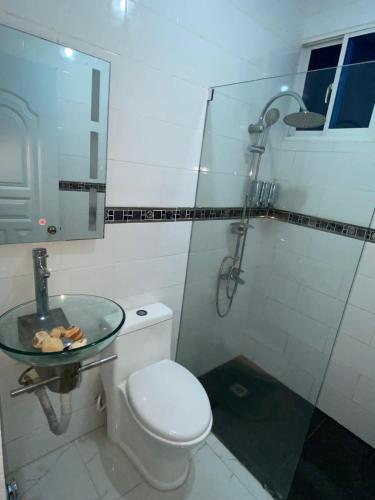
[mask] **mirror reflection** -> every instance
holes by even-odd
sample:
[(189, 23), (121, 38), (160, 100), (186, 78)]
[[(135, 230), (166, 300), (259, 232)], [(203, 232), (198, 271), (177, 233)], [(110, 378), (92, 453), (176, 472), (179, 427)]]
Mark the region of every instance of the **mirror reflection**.
[(0, 244), (95, 238), (101, 238), (104, 234), (104, 209), (105, 197), (109, 66), (108, 62), (80, 52), (1, 25), (0, 32)]

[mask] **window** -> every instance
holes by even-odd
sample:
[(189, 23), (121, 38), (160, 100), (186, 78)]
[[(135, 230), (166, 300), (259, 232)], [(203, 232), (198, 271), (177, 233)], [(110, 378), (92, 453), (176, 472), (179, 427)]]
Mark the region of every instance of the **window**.
[[(341, 44), (336, 44), (311, 50), (310, 58), (308, 68), (309, 73), (307, 73), (303, 91), (303, 99), (306, 105), (307, 109), (327, 116), (329, 101), (333, 84), (342, 46)], [(324, 124), (322, 126), (313, 130), (323, 130)], [(315, 71), (324, 69), (326, 71)]]
[(374, 109), (375, 99), (375, 32), (345, 35), (339, 40), (309, 47), (303, 68), (308, 71), (304, 83), (302, 95), (308, 109), (323, 114), (327, 117), (325, 125), (314, 130), (326, 130), (361, 129), (370, 129)]

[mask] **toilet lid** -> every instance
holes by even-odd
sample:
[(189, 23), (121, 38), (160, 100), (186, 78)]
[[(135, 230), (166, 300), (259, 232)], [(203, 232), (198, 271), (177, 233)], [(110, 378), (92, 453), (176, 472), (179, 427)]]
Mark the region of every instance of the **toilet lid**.
[(187, 442), (198, 438), (206, 431), (211, 422), (211, 408), (206, 392), (198, 380), (186, 369), (180, 365), (170, 360), (163, 360), (131, 374), (128, 379), (126, 390), (129, 403), (135, 415), (145, 427), (155, 434), (174, 442)]

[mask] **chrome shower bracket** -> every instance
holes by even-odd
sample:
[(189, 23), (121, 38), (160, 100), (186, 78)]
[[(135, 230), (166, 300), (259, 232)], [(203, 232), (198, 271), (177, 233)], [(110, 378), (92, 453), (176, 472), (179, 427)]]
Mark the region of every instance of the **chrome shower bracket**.
[(233, 234), (243, 236), (248, 229), (255, 229), (253, 228), (255, 227), (248, 223), (238, 222), (232, 222), (230, 226), (232, 235)]

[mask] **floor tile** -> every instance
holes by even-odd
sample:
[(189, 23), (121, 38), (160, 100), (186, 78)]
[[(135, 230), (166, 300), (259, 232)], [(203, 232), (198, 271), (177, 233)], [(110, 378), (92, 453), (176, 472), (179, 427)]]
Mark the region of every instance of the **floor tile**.
[(118, 446), (114, 445), (107, 439), (105, 427), (102, 427), (76, 440), (75, 443), (93, 482), (102, 500), (116, 500), (137, 485), (143, 481), (141, 477), (127, 457)]
[(204, 445), (195, 454), (192, 461), (192, 467), (187, 481), (178, 489), (167, 492), (158, 491), (150, 487), (148, 484), (144, 483), (136, 487), (122, 498), (122, 500), (235, 500), (255, 500), (255, 498), (244, 486), (232, 472), (223, 463), (208, 445)]
[(375, 450), (349, 431), (326, 415), (319, 425), (306, 441), (300, 461), (297, 469), (289, 496), (289, 500), (351, 500), (355, 499), (366, 500), (373, 500), (375, 496)]
[(82, 500), (99, 500), (99, 497), (89, 476), (84, 463), (79, 454), (74, 444), (69, 444), (17, 470), (13, 475), (17, 482), (20, 494), (19, 500), (55, 500), (77, 499)]
[(268, 495), (251, 475), (213, 435), (208, 440), (194, 450), (191, 469), (187, 481), (178, 489), (167, 492), (155, 490), (144, 481), (124, 453), (107, 439), (105, 428), (100, 428), (16, 471), (14, 475), (19, 487), (21, 500), (171, 500), (269, 500)]
[(237, 459), (216, 437), (215, 435), (211, 433), (207, 440), (207, 444), (223, 462), (237, 477), (249, 492), (258, 500), (273, 500), (270, 495), (255, 478)]

